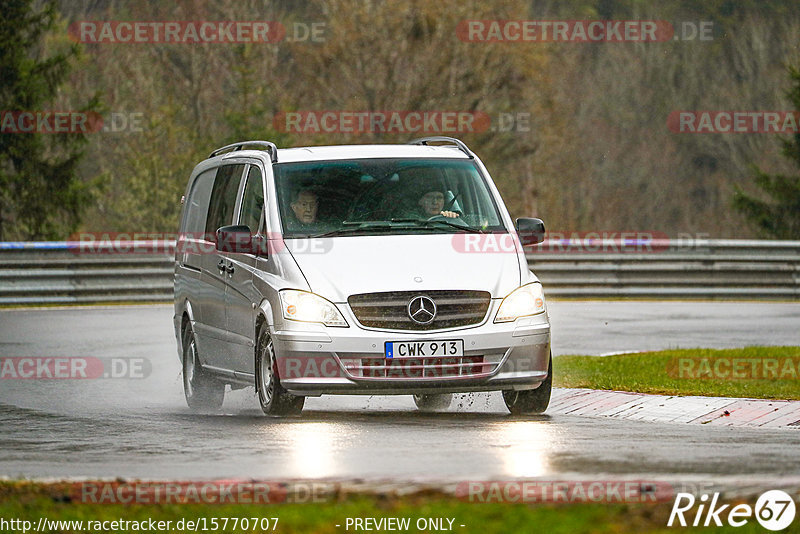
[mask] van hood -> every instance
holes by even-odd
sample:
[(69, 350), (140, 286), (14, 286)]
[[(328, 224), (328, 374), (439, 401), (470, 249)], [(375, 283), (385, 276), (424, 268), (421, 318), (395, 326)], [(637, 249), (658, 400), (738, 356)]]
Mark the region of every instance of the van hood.
[(349, 295), (370, 292), (453, 289), (490, 291), (492, 298), (502, 298), (521, 284), (520, 255), (511, 251), (495, 252), (464, 252), (460, 246), (465, 234), (437, 234), (429, 235), (353, 236), (316, 239), (291, 239), (284, 241), (310, 286), (311, 291), (337, 303), (345, 303)]

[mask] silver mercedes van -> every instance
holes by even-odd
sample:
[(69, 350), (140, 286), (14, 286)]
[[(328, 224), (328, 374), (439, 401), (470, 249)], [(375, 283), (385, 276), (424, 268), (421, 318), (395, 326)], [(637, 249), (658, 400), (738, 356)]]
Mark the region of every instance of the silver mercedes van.
[(174, 323), (186, 400), (193, 410), (213, 410), (221, 407), (226, 389), (254, 386), (263, 412), (269, 415), (299, 415), (306, 397), (326, 394), (413, 395), (419, 410), (447, 409), (455, 392), (500, 391), (511, 414), (544, 413), (551, 395), (550, 325), (542, 286), (527, 264), (522, 247), (543, 241), (544, 225), (540, 219), (520, 218), (514, 224), (484, 164), (462, 141), (447, 137), (428, 137), (403, 145), (354, 145), (280, 149), (268, 141), (247, 141), (219, 148), (193, 169), (185, 194), (175, 258), (174, 293)]

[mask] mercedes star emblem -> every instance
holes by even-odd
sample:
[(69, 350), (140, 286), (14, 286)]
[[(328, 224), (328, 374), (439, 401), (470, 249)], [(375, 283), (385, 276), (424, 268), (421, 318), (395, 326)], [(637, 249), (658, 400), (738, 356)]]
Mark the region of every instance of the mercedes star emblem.
[(413, 298), (412, 298), (408, 305), (407, 310), (409, 316), (415, 323), (423, 325), (432, 323), (436, 315), (437, 309), (433, 300), (426, 296), (418, 296)]

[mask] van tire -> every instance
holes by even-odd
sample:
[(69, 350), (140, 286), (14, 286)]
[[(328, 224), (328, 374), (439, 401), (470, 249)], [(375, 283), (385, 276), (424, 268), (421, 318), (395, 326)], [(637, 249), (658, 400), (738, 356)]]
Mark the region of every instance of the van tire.
[(503, 398), (505, 403), (511, 414), (516, 415), (524, 415), (541, 414), (545, 412), (549, 405), (552, 387), (552, 355), (550, 355), (547, 376), (538, 388), (530, 390), (517, 391), (513, 390), (503, 390)]
[(202, 367), (198, 354), (196, 341), (191, 324), (186, 324), (183, 333), (183, 351), (182, 372), (185, 398), (188, 406), (194, 411), (201, 412), (218, 411), (223, 404), (225, 392), (225, 384), (212, 376), (206, 371)]
[(413, 398), (416, 405), (419, 410), (425, 412), (430, 412), (434, 411), (445, 410), (449, 408), (452, 402), (453, 394), (414, 394)]
[(290, 394), (281, 386), (278, 372), (273, 343), (266, 326), (262, 326), (258, 333), (255, 360), (255, 370), (256, 390), (260, 406), (266, 415), (275, 416), (283, 416), (300, 415), (304, 405), (305, 397)]

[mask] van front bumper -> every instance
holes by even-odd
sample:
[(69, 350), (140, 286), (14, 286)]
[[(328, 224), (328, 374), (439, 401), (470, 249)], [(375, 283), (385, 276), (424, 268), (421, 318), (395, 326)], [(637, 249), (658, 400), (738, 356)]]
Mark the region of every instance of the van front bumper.
[[(371, 330), (351, 323), (347, 329), (286, 321), (280, 330), (271, 331), (281, 385), (292, 394), (307, 396), (326, 394), (402, 394), (453, 393), (513, 389), (520, 390), (537, 388), (548, 375), (550, 354), (550, 326), (547, 313), (523, 318), (508, 323), (494, 323), (489, 320), (472, 327), (422, 332)], [(385, 358), (383, 343), (401, 341), (440, 341), (463, 340), (464, 357), (414, 358)]]

